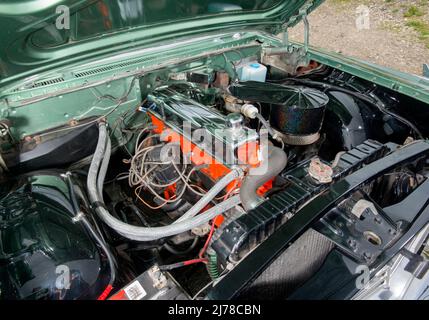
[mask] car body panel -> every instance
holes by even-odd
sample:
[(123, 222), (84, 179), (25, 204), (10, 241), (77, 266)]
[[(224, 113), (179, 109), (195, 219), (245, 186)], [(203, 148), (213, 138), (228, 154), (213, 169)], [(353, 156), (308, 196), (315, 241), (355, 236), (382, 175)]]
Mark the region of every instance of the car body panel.
[[(92, 0), (82, 1), (58, 0), (52, 1), (36, 0), (12, 1), (8, 0), (0, 4), (0, 27), (2, 31), (0, 38), (3, 48), (0, 58), (0, 85), (8, 79), (20, 79), (39, 73), (50, 67), (69, 64), (73, 61), (80, 61), (109, 53), (115, 53), (121, 50), (135, 48), (181, 37), (199, 35), (205, 32), (221, 32), (225, 30), (239, 30), (250, 27), (278, 34), (285, 25), (294, 25), (300, 21), (300, 11), (304, 7), (307, 14), (323, 2), (322, 0), (307, 1), (303, 0), (263, 0), (247, 1), (239, 0), (231, 1), (235, 6), (220, 5), (218, 1), (199, 1), (193, 0), (179, 1), (161, 0), (132, 1), (114, 0), (96, 1)], [(61, 10), (65, 5), (70, 12), (70, 24), (65, 26)], [(240, 5), (244, 10), (236, 10)]]

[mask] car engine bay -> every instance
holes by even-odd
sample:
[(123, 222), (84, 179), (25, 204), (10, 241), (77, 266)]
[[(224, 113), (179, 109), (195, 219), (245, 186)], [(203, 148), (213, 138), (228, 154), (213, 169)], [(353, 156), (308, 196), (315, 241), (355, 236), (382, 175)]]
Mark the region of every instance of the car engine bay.
[[(2, 142), (13, 146), (1, 153), (2, 178), (0, 204), (0, 260), (5, 267), (0, 270), (0, 297), (11, 299), (110, 299), (114, 300), (157, 299), (263, 299), (312, 298), (318, 287), (305, 286), (319, 271), (328, 274), (326, 261), (334, 252), (357, 265), (364, 265), (375, 271), (400, 252), (394, 247), (408, 243), (410, 228), (424, 227), (427, 216), (427, 197), (429, 144), (425, 140), (429, 133), (424, 120), (429, 110), (422, 102), (314, 61), (290, 74), (234, 49), (238, 61), (225, 61), (225, 66), (202, 65), (178, 71), (163, 69), (141, 77), (134, 77), (123, 97), (103, 96), (97, 97), (121, 104), (135, 85), (141, 87), (142, 103), (117, 115), (112, 113), (81, 118), (75, 125), (48, 129), (18, 142), (7, 131), (12, 124), (2, 120)], [(427, 245), (414, 254), (427, 258)], [(58, 275), (67, 275), (58, 286)]]

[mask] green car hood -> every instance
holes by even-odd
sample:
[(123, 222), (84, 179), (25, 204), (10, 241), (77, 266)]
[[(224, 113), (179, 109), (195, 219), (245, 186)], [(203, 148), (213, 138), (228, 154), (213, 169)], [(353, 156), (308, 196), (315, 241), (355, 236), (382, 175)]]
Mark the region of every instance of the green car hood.
[(51, 64), (79, 59), (79, 56), (97, 56), (97, 53), (109, 51), (114, 55), (116, 46), (136, 47), (142, 45), (156, 45), (157, 41), (212, 32), (238, 30), (252, 28), (275, 34), (279, 33), (283, 28), (294, 25), (300, 21), (302, 10), (309, 13), (324, 1), (322, 0), (146, 0), (4, 0), (0, 4), (0, 41), (1, 45), (0, 56), (0, 84), (20, 78), (27, 77), (45, 70)]

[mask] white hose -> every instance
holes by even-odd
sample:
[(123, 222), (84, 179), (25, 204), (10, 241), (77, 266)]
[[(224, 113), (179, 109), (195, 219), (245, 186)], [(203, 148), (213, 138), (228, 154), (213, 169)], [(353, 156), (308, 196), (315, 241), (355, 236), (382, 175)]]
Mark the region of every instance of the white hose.
[(92, 204), (98, 201), (100, 201), (99, 196), (97, 185), (97, 178), (100, 165), (103, 160), (105, 153), (105, 149), (107, 145), (106, 142), (108, 137), (107, 136), (106, 123), (99, 123), (99, 136), (95, 152), (94, 152), (88, 174), (87, 181), (87, 186), (89, 198)]
[(168, 226), (147, 228), (130, 225), (113, 217), (105, 207), (100, 195), (103, 192), (97, 188), (97, 184), (101, 184), (102, 189), (108, 164), (108, 160), (103, 161), (108, 153), (109, 145), (107, 132), (105, 123), (100, 123), (99, 128), (99, 137), (97, 145), (88, 174), (87, 185), (90, 201), (95, 206), (95, 210), (101, 219), (110, 227), (126, 238), (137, 241), (151, 241), (182, 233), (204, 224), (218, 215), (240, 204), (240, 197), (235, 196), (219, 204), (199, 215), (195, 216), (222, 190), (230, 183), (242, 175), (242, 169), (233, 169), (228, 175), (223, 178), (202, 198), (189, 211), (185, 213), (186, 218), (173, 224)]
[(99, 198), (104, 202), (103, 198), (103, 194), (102, 189), (103, 191), (103, 186), (109, 163), (109, 161), (111, 154), (111, 141), (109, 136), (107, 136), (107, 140), (104, 158), (103, 159), (97, 181), (97, 188), (99, 192)]
[(190, 230), (206, 223), (221, 214), (240, 204), (241, 201), (239, 196), (233, 196), (225, 201), (190, 219), (166, 226), (158, 227), (149, 227), (151, 228), (133, 226), (125, 223), (115, 218), (108, 213), (107, 210), (100, 210), (101, 215), (100, 216), (104, 222), (123, 236), (129, 239), (137, 241), (152, 241), (182, 233)]
[(205, 207), (216, 197), (218, 193), (228, 186), (231, 183), (237, 179), (242, 178), (243, 172), (239, 167), (235, 168), (215, 184), (197, 203), (178, 219), (174, 223), (174, 224), (185, 220), (193, 217), (196, 215)]

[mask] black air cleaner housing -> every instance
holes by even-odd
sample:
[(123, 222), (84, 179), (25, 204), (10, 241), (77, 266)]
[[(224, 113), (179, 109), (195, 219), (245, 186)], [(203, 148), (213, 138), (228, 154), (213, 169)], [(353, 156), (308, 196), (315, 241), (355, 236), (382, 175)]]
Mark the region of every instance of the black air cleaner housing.
[(286, 143), (296, 145), (303, 145), (310, 144), (318, 140), (324, 117), (326, 105), (329, 101), (328, 96), (322, 92), (318, 90), (301, 86), (296, 86), (254, 82), (248, 82), (238, 83), (230, 86), (229, 90), (233, 96), (246, 101), (260, 102), (269, 108), (270, 122), (273, 128), (277, 130)]

